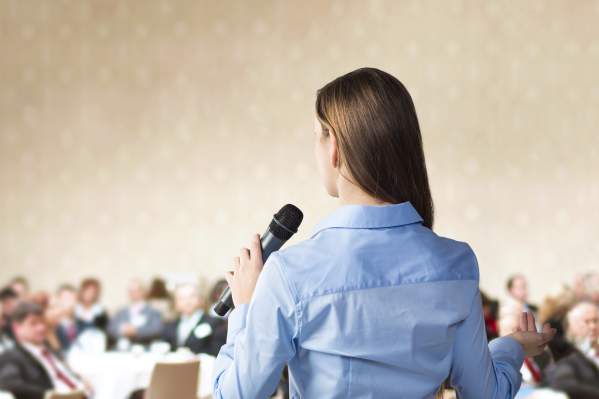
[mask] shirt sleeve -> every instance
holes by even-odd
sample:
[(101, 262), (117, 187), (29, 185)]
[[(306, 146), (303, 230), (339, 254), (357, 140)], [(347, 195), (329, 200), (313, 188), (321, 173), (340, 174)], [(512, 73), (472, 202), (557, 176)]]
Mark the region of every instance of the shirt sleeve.
[(295, 302), (279, 264), (279, 258), (276, 253), (269, 257), (260, 275), (250, 304), (237, 307), (229, 314), (227, 342), (221, 349), (215, 363), (213, 395), (215, 399), (248, 398), (267, 398), (274, 392), (280, 379), (283, 366), (295, 355), (296, 349), (295, 343), (298, 332), (298, 326)]
[(497, 338), (487, 345), (487, 340), (480, 295), (477, 290), (468, 317), (457, 326), (454, 344), (452, 369), (450, 379), (451, 385), (457, 392), (459, 397), (465, 399), (476, 399), (480, 398), (497, 399), (513, 399), (519, 390), (521, 382), (520, 369), (524, 360), (524, 349), (515, 339), (508, 337)]

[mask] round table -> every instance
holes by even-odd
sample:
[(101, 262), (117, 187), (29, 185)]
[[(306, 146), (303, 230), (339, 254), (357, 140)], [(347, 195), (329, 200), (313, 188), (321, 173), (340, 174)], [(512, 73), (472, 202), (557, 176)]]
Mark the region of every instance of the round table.
[(187, 361), (191, 358), (198, 358), (200, 362), (200, 370), (198, 396), (202, 398), (212, 395), (212, 375), (215, 357), (203, 354), (198, 355), (186, 354), (182, 355), (177, 353), (160, 354), (148, 352), (139, 353), (125, 352), (106, 352), (104, 353), (71, 353), (68, 358), (68, 363), (73, 370), (87, 380), (94, 387), (94, 399), (126, 399), (133, 391), (148, 388), (152, 371), (155, 364), (162, 361)]

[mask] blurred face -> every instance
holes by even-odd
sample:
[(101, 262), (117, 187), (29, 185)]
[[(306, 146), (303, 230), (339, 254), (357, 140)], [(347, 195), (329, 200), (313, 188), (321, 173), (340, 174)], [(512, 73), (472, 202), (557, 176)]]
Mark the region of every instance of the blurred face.
[(11, 315), (18, 302), (18, 298), (9, 298), (2, 301), (1, 305), (0, 314), (7, 317)]
[(510, 294), (517, 300), (524, 303), (528, 300), (528, 291), (527, 282), (524, 277), (516, 277), (513, 281), (512, 286), (510, 290)]
[(65, 290), (58, 291), (57, 298), (57, 304), (62, 310), (69, 311), (74, 309), (77, 302), (77, 296), (75, 291), (71, 290)]
[(337, 184), (338, 172), (338, 155), (336, 141), (333, 135), (324, 130), (318, 118), (315, 118), (314, 124), (315, 136), (315, 145), (314, 150), (320, 176), (328, 194), (336, 198), (339, 196)]
[(80, 295), (81, 301), (83, 304), (88, 305), (92, 305), (97, 302), (99, 295), (99, 290), (97, 286), (93, 285), (86, 285), (82, 290)]
[(593, 342), (596, 342), (599, 338), (599, 309), (594, 304), (581, 304), (574, 308), (568, 316), (569, 328), (569, 333), (572, 338), (579, 340), (589, 339)]
[(16, 292), (19, 298), (24, 298), (27, 296), (28, 292), (28, 287), (23, 283), (18, 281), (11, 283), (11, 288)]
[(140, 281), (135, 280), (131, 282), (130, 283), (128, 287), (128, 292), (129, 298), (131, 302), (140, 302), (144, 300), (145, 298), (145, 291), (143, 286)]
[(175, 292), (175, 305), (176, 311), (183, 315), (188, 316), (192, 314), (200, 308), (201, 303), (198, 292), (193, 286), (189, 285), (185, 285), (177, 288)]
[(520, 316), (524, 310), (524, 305), (519, 303), (510, 304), (510, 305), (503, 313), (501, 317), (498, 321), (498, 325), (499, 333), (502, 336), (510, 334), (514, 332), (518, 329), (519, 325)]
[(19, 323), (14, 321), (13, 325), (13, 329), (15, 336), (19, 342), (28, 343), (35, 345), (42, 345), (46, 339), (47, 333), (47, 326), (43, 316), (39, 315), (29, 315), (26, 319)]

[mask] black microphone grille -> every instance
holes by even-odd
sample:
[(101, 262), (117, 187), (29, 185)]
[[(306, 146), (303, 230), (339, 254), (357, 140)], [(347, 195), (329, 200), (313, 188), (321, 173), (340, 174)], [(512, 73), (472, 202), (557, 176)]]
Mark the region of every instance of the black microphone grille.
[(295, 233), (296, 233), (303, 219), (303, 214), (301, 210), (292, 204), (286, 204), (275, 214), (272, 221), (269, 226), (270, 231), (277, 237), (283, 240), (287, 240)]

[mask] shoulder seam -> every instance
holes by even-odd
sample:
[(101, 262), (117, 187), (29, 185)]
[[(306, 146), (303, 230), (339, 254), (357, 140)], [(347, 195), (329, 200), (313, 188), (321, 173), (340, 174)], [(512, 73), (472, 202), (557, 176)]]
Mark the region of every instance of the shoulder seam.
[(284, 261), (280, 255), (275, 253), (270, 257), (274, 256), (276, 260), (275, 264), (284, 283), (293, 301), (294, 305), (294, 312), (296, 320), (295, 334), (298, 339), (300, 335), (302, 322), (301, 321), (301, 311), (300, 306), (301, 302), (298, 300), (298, 296), (294, 288), (291, 284), (286, 274), (283, 269), (284, 264), (285, 265)]
[(478, 278), (469, 278), (467, 279), (436, 280), (420, 281), (415, 281), (399, 284), (386, 284), (366, 286), (346, 287), (341, 288), (321, 293), (316, 293), (302, 297), (297, 298), (298, 302), (304, 302), (316, 298), (332, 295), (356, 291), (363, 290), (382, 288), (386, 288), (404, 286), (417, 284), (436, 283), (444, 282), (463, 281), (473, 281), (478, 283)]

